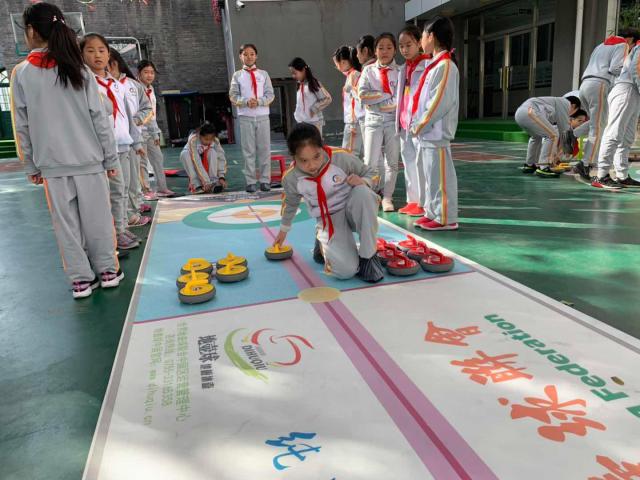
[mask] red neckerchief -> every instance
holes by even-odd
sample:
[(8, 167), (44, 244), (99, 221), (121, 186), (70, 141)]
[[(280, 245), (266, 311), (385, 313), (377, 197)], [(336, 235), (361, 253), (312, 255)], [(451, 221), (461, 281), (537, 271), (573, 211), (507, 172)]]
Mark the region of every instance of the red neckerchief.
[(120, 79), (118, 81), (122, 84), (124, 85), (128, 77), (126, 75), (122, 75)]
[(417, 66), (421, 61), (433, 58), (432, 54), (422, 54), (412, 60), (406, 60), (406, 80), (405, 84), (410, 84), (412, 76)]
[(317, 186), (317, 191), (318, 203), (323, 226), (323, 231), (328, 226), (329, 239), (331, 239), (334, 234), (334, 228), (329, 211), (326, 194), (322, 185), (322, 178), (331, 165), (332, 153), (331, 147), (323, 146), (323, 150), (325, 151), (329, 158), (328, 162), (322, 169), (316, 177), (304, 177), (309, 181), (315, 182)]
[(209, 172), (209, 168), (208, 153), (211, 148), (211, 145), (205, 145), (201, 144), (203, 150), (201, 154), (201, 158), (202, 162), (204, 168), (207, 173)]
[(420, 95), (427, 77), (431, 70), (432, 70), (443, 60), (447, 60), (451, 59), (451, 54), (446, 50), (442, 55), (440, 55), (431, 63), (426, 67), (422, 75), (416, 92), (414, 95), (411, 114), (412, 119), (417, 111), (419, 102)]
[(255, 100), (256, 99), (258, 98), (257, 89), (257, 82), (255, 74), (255, 70), (257, 70), (257, 66), (256, 68), (255, 65), (251, 67), (248, 67), (244, 66), (243, 68), (247, 71), (248, 71), (251, 77), (252, 85), (252, 89), (254, 96)]
[(619, 44), (626, 43), (626, 41), (623, 37), (617, 36), (610, 36), (605, 39), (604, 44), (605, 45), (615, 45)]
[(392, 94), (391, 90), (388, 75), (390, 69), (391, 71), (391, 68), (387, 66), (381, 66), (377, 68), (379, 69), (382, 86), (383, 92), (385, 93)]
[(30, 52), (27, 57), (27, 61), (31, 64), (35, 66), (40, 68), (51, 69), (57, 65), (56, 61), (48, 56), (48, 52), (39, 51), (35, 52)]
[(113, 107), (114, 127), (116, 123), (116, 118), (119, 111), (117, 101), (113, 92), (111, 89), (111, 85), (114, 83), (113, 79), (109, 79), (105, 83), (99, 76), (95, 76), (96, 80), (98, 84), (106, 88), (107, 92), (107, 96), (111, 102)]
[(147, 88), (146, 90), (145, 88), (145, 93), (151, 103), (151, 98), (152, 90), (151, 88)]

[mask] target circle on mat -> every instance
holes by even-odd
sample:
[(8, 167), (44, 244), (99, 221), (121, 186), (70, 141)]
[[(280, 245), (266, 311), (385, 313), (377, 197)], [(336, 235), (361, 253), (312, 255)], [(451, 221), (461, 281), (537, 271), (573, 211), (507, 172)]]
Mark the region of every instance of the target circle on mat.
[[(187, 216), (183, 219), (184, 223), (195, 228), (214, 229), (241, 229), (260, 228), (265, 224), (269, 226), (279, 226), (281, 219), (281, 204), (278, 202), (262, 202), (253, 204), (227, 205), (216, 207), (210, 207), (193, 213)], [(298, 209), (294, 222), (305, 220), (309, 218), (306, 209)]]

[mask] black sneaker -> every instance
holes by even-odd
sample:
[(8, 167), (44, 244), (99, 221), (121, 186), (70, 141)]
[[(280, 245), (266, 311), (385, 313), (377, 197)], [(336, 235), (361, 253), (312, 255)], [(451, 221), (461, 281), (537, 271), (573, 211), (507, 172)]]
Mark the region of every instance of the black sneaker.
[(222, 192), (223, 190), (223, 186), (218, 184), (219, 185), (215, 185), (212, 190), (212, 193), (217, 194)]
[(325, 260), (324, 256), (322, 252), (320, 241), (316, 238), (313, 251), (313, 259), (316, 263), (320, 264), (324, 264)]
[(590, 168), (580, 161), (573, 168), (573, 172), (577, 174), (583, 179), (587, 181), (591, 181), (591, 178), (589, 174)]
[(359, 269), (357, 275), (359, 277), (364, 281), (370, 283), (376, 283), (380, 281), (384, 278), (384, 269), (380, 260), (376, 254), (372, 258), (366, 259), (360, 257), (359, 262)]
[(264, 192), (270, 191), (271, 189), (271, 187), (269, 183), (260, 183), (260, 190)]
[(246, 186), (246, 192), (250, 193), (254, 193), (257, 192), (257, 188), (256, 184), (251, 184)]
[(606, 175), (605, 177), (601, 178), (596, 177), (591, 181), (591, 185), (596, 188), (611, 190), (619, 190), (624, 187), (618, 181), (611, 178), (610, 175)]
[(525, 163), (521, 168), (522, 173), (525, 174), (531, 174), (536, 172), (537, 167), (535, 164), (531, 165)]
[(627, 176), (627, 178), (623, 180), (617, 180), (618, 183), (624, 187), (627, 187), (636, 188), (640, 187), (640, 182), (634, 179), (629, 176)]
[(542, 178), (555, 178), (560, 177), (558, 173), (552, 171), (549, 166), (545, 166), (544, 168), (538, 167), (535, 171), (535, 175)]

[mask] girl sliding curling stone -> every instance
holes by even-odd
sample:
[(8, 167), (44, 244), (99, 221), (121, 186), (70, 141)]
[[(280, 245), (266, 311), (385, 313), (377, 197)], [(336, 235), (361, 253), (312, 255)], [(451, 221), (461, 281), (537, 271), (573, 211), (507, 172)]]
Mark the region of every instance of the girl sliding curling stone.
[[(383, 268), (376, 254), (376, 235), (378, 228), (377, 214), (379, 197), (371, 190), (373, 171), (356, 157), (342, 149), (333, 149), (324, 145), (318, 129), (311, 124), (301, 123), (293, 129), (287, 140), (289, 151), (295, 162), (285, 174), (283, 180), (284, 193), (283, 212), (280, 230), (273, 244), (282, 246), (291, 227), (293, 220), (303, 196), (312, 217), (317, 217), (315, 259), (325, 264), (325, 271), (341, 279), (348, 279), (356, 275), (368, 282), (377, 282), (383, 279)], [(358, 249), (352, 232), (359, 234), (360, 245)]]

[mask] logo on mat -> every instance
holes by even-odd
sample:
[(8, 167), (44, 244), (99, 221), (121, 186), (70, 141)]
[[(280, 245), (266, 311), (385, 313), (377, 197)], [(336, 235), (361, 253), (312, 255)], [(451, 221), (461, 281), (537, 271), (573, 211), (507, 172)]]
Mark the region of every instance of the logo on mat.
[[(314, 349), (311, 343), (305, 338), (299, 335), (276, 335), (274, 329), (268, 328), (261, 329), (251, 332), (247, 329), (240, 328), (233, 331), (226, 337), (224, 347), (226, 353), (234, 365), (246, 375), (267, 382), (269, 370), (291, 367), (301, 362), (303, 353), (306, 349)], [(243, 331), (248, 333), (241, 337)]]

